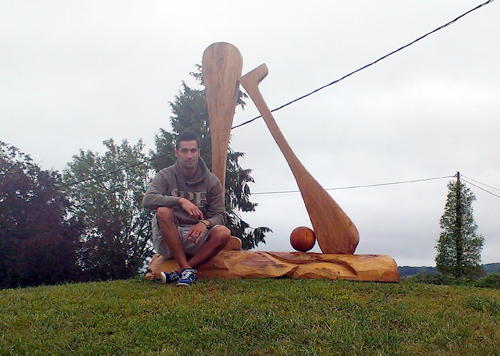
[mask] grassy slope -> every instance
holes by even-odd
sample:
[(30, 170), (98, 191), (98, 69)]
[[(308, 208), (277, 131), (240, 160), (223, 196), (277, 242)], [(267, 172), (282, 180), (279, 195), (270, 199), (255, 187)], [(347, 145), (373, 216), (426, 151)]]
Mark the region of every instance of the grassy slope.
[(321, 355), (344, 354), (375, 355), (382, 354), (415, 355), (422, 354), (477, 355), (500, 354), (500, 292), (496, 290), (451, 286), (434, 286), (411, 283), (389, 284), (310, 280), (218, 280), (200, 281), (191, 288), (178, 288), (138, 279), (123, 281), (79, 284), (0, 291), (0, 355), (142, 355)]

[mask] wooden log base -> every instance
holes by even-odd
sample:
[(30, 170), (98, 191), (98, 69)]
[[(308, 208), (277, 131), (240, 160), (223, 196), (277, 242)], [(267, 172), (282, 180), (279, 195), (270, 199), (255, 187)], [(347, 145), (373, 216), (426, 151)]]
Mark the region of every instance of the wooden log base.
[[(197, 278), (224, 278), (228, 279), (243, 278), (272, 278), (287, 277), (297, 279), (327, 279), (331, 280), (340, 279), (362, 281), (395, 282), (400, 281), (397, 265), (394, 259), (385, 255), (360, 255), (326, 254), (306, 252), (268, 252), (235, 250), (229, 251), (223, 250), (210, 261), (198, 268)], [(149, 280), (159, 280), (161, 271), (170, 272), (178, 268), (177, 263), (172, 259), (168, 260), (157, 254), (152, 259), (145, 278)]]

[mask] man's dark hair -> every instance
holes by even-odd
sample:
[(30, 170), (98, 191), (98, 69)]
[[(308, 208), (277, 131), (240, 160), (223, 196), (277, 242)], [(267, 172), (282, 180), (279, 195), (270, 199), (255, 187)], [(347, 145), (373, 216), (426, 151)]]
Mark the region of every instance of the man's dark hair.
[(177, 150), (181, 141), (196, 141), (198, 147), (198, 139), (196, 135), (192, 132), (190, 131), (185, 131), (181, 133), (180, 133), (176, 141), (176, 148)]

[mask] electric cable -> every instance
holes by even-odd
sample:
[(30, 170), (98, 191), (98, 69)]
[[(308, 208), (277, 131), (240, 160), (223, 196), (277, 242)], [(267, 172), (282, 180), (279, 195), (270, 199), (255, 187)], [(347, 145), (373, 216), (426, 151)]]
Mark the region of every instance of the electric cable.
[[(495, 0), (489, 0), (466, 12), (445, 24), (421, 36), (409, 43), (389, 53), (366, 65), (355, 70), (332, 82), (314, 90), (311, 92), (271, 110), (271, 112), (275, 112), (312, 95), (353, 75), (367, 68), (408, 47), (432, 34), (449, 26), (465, 16), (493, 2)], [(96, 176), (87, 178), (83, 180), (66, 184), (59, 186), (60, 188), (74, 185), (94, 179), (96, 179), (125, 170), (132, 168), (145, 163), (150, 162), (167, 154), (163, 154), (140, 162), (132, 165), (123, 167), (113, 171), (103, 173)], [(241, 127), (261, 118), (260, 114), (259, 116), (232, 127), (231, 130)], [(200, 140), (200, 142), (209, 139), (210, 135)]]
[(462, 175), (462, 177), (466, 177), (465, 178), (473, 181), (479, 184), (483, 185), (487, 187), (495, 190), (500, 191), (500, 189), (496, 188), (486, 184), (480, 182), (469, 177)]
[[(389, 53), (366, 65), (355, 70), (332, 82), (314, 90), (309, 93), (282, 105), (274, 109), (270, 112), (275, 112), (281, 109), (305, 98), (316, 93), (349, 77), (375, 64), (400, 51), (412, 45), (428, 36), (445, 28), (451, 25), (467, 15), (478, 9), (484, 7), (495, 0), (489, 0), (464, 13), (456, 18), (441, 26), (423, 35), (409, 43)], [(256, 117), (240, 124), (232, 127), (234, 129), (241, 127), (254, 121), (262, 117), (260, 115)]]
[(78, 181), (61, 185), (58, 185), (57, 188), (62, 188), (71, 186), (86, 182), (92, 180), (98, 179), (108, 175), (110, 175), (139, 166), (146, 163), (151, 162), (155, 160), (165, 156), (169, 154), (170, 153), (166, 153), (147, 159), (143, 160), (134, 164), (122, 167), (112, 171), (102, 173), (98, 175), (94, 176)]
[[(384, 183), (375, 184), (361, 185), (344, 187), (330, 188), (324, 189), (328, 191), (335, 190), (342, 190), (362, 188), (374, 187), (394, 185), (412, 183), (434, 180), (453, 178), (453, 174), (452, 176), (448, 176), (429, 178), (413, 180), (403, 181)], [(299, 190), (289, 190), (287, 191), (261, 192), (256, 192), (250, 193), (253, 195), (262, 195), (275, 194), (298, 193), (301, 191)]]
[(498, 198), (500, 198), (500, 195), (495, 194), (475, 184), (467, 180), (462, 177), (462, 180), (477, 188), (486, 192)]

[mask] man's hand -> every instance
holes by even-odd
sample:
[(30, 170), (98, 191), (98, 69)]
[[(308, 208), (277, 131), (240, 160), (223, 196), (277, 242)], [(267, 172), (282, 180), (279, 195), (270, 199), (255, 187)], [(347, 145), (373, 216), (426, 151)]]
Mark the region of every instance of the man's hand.
[(199, 222), (191, 228), (186, 237), (188, 241), (196, 242), (206, 231), (208, 229), (206, 225), (201, 222)]
[(203, 215), (201, 211), (196, 205), (192, 203), (188, 200), (184, 198), (179, 198), (179, 205), (188, 213), (190, 218), (197, 218), (201, 220), (203, 219)]

